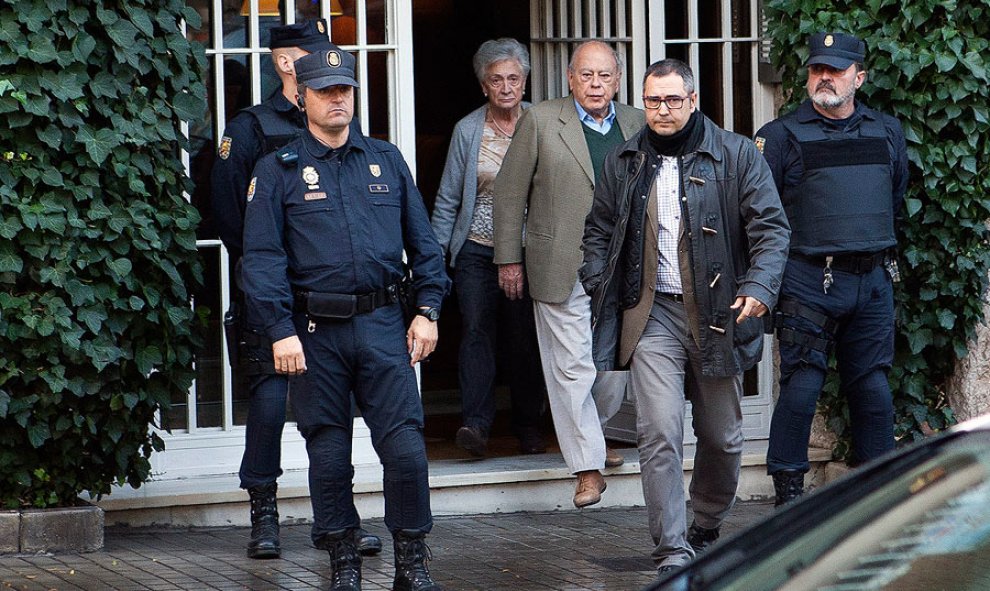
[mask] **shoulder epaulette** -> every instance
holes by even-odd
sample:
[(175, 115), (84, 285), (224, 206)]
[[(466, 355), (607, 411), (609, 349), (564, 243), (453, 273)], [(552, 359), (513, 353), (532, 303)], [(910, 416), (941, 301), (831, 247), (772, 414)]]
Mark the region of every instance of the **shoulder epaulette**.
[(286, 147), (276, 151), (276, 157), (281, 164), (286, 167), (292, 167), (298, 162), (298, 153), (290, 147)]

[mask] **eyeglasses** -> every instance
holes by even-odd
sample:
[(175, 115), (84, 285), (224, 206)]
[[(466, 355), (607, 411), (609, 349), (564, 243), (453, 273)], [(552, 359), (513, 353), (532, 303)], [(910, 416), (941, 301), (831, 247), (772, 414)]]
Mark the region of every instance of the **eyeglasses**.
[(486, 85), (493, 89), (497, 89), (506, 84), (511, 88), (516, 88), (521, 85), (524, 77), (512, 74), (506, 77), (498, 76), (491, 76), (485, 79)]
[(663, 98), (655, 96), (643, 96), (642, 98), (645, 108), (653, 110), (659, 109), (661, 105), (665, 104), (671, 110), (680, 109), (689, 97), (674, 96), (670, 96)]

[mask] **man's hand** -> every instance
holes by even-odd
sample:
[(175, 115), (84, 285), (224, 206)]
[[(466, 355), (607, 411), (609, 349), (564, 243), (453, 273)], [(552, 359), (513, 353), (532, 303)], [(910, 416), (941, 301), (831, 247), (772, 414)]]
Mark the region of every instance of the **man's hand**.
[(523, 295), (523, 263), (509, 263), (499, 265), (499, 271), (498, 282), (499, 286), (510, 300), (522, 299)]
[(426, 359), (435, 349), (438, 339), (438, 332), (437, 323), (429, 320), (422, 316), (416, 316), (411, 323), (407, 333), (407, 346), (411, 359), (410, 365), (414, 366), (419, 362)]
[(301, 342), (297, 336), (294, 335), (274, 342), (272, 346), (276, 374), (297, 375), (306, 372), (306, 363)]
[(748, 318), (753, 317), (761, 317), (768, 312), (768, 307), (755, 298), (750, 296), (740, 296), (735, 299), (733, 305), (729, 307), (734, 310), (741, 309), (741, 310), (736, 320), (736, 324), (740, 324)]

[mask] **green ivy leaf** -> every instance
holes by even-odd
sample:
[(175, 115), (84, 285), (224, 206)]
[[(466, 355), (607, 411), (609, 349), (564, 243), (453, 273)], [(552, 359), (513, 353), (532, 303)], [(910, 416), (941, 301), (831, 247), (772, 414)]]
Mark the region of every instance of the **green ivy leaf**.
[(116, 280), (123, 280), (126, 276), (130, 274), (133, 267), (131, 261), (125, 258), (118, 258), (107, 263), (108, 267)]
[(142, 10), (129, 10), (128, 12), (131, 21), (141, 33), (149, 37), (154, 36), (154, 26), (150, 18), (146, 12)]
[(0, 273), (21, 273), (23, 270), (23, 260), (16, 253), (10, 243), (0, 242)]
[(50, 429), (47, 424), (35, 424), (28, 426), (27, 430), (26, 430), (29, 442), (34, 448), (41, 448), (51, 437)]
[(76, 136), (76, 140), (84, 144), (87, 152), (94, 161), (98, 164), (103, 163), (109, 155), (111, 150), (115, 147), (120, 144), (120, 139), (116, 133), (112, 130), (106, 129), (98, 129), (95, 133), (88, 127), (81, 128)]
[(107, 27), (106, 31), (109, 37), (118, 47), (131, 51), (135, 50), (135, 38), (139, 31), (129, 20), (119, 19)]

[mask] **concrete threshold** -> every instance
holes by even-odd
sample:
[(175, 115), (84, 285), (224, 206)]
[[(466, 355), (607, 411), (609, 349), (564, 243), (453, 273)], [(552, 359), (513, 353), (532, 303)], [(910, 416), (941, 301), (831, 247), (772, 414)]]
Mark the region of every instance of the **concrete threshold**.
[[(430, 462), (431, 505), (434, 515), (452, 515), (571, 510), (574, 481), (559, 453), (470, 460), (438, 460)], [(156, 526), (249, 526), (247, 493), (240, 489), (237, 474), (227, 474), (180, 479), (160, 479), (147, 482), (138, 489), (118, 488), (95, 503), (104, 510), (107, 525)], [(637, 449), (621, 449), (626, 461), (623, 466), (604, 470), (608, 487), (598, 507), (635, 507), (643, 505)], [(773, 498), (773, 486), (765, 471), (766, 440), (745, 442), (738, 496), (743, 501)], [(312, 519), (306, 470), (289, 470), (279, 480), (279, 512), (282, 523), (305, 523)], [(382, 470), (379, 464), (355, 465), (354, 491), (356, 508), (364, 519), (384, 516), (382, 490)], [(808, 483), (815, 484), (824, 479), (824, 465), (831, 457), (827, 450), (811, 449), (811, 457), (814, 468)], [(687, 487), (694, 465), (695, 445), (689, 445), (685, 447), (684, 478)]]

